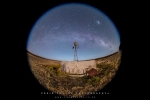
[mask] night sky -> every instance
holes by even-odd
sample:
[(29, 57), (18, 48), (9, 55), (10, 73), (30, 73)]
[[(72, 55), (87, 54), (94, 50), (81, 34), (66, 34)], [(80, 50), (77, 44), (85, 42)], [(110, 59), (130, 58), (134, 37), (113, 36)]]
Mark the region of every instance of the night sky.
[(74, 57), (74, 49), (72, 49), (73, 46), (75, 41), (78, 42), (79, 46), (77, 50), (78, 58), (78, 60), (86, 60), (103, 57), (116, 52), (119, 50), (120, 42), (120, 37), (116, 27), (112, 21), (110, 20), (109, 16), (106, 15), (98, 9), (95, 8), (88, 5), (73, 3), (71, 4), (61, 5), (51, 9), (42, 15), (41, 16), (37, 21), (30, 32), (27, 43), (27, 50), (32, 53), (39, 56), (46, 58), (55, 60), (68, 61), (73, 61)]

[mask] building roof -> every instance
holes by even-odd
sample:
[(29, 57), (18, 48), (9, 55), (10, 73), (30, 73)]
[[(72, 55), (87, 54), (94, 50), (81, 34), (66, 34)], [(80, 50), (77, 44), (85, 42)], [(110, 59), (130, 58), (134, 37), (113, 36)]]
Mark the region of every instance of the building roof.
[(90, 69), (88, 72), (87, 70), (87, 74), (91, 76), (94, 76), (99, 72), (95, 69), (94, 68)]

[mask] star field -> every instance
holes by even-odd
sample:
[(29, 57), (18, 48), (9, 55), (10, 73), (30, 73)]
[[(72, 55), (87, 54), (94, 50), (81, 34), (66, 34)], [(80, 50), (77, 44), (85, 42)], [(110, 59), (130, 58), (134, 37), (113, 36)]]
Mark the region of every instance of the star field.
[(50, 10), (41, 16), (37, 21), (33, 27), (30, 33), (27, 43), (27, 50), (32, 53), (45, 58), (64, 61), (72, 61), (74, 57), (74, 51), (72, 48), (75, 41), (79, 43), (79, 48), (77, 49), (78, 59), (81, 60), (85, 60), (97, 58), (106, 56), (115, 52), (118, 51), (120, 43), (119, 34), (116, 28), (110, 19), (103, 13), (99, 10), (90, 6), (81, 4), (65, 4), (67, 5), (62, 5), (54, 8)]

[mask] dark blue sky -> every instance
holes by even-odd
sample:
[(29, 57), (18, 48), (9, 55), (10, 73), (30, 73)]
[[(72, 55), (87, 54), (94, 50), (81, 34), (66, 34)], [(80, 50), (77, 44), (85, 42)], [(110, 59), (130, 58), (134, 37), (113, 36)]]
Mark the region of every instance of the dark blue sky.
[(78, 60), (85, 60), (97, 58), (106, 56), (115, 52), (119, 50), (120, 42), (120, 38), (117, 29), (113, 23), (109, 18), (110, 17), (106, 15), (98, 9), (95, 8), (88, 5), (73, 3), (71, 4), (67, 4), (58, 6), (52, 9), (51, 9), (42, 15), (37, 21), (33, 27), (29, 35), (27, 43), (27, 50), (32, 53), (39, 56), (50, 59), (65, 61), (72, 61), (74, 58), (74, 51), (72, 48), (74, 44), (75, 41), (79, 43), (79, 47), (77, 50), (78, 56)]

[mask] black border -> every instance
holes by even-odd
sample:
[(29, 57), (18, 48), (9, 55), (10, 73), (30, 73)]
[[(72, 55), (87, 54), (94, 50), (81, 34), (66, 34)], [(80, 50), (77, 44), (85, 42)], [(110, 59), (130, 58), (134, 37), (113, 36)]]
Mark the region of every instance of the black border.
[[(8, 12), (12, 11), (13, 13), (11, 16), (12, 24), (10, 25), (14, 26), (15, 32), (12, 36), (10, 32), (10, 35), (15, 45), (15, 47), (11, 49), (13, 53), (12, 58), (14, 66), (14, 67), (11, 69), (15, 71), (11, 74), (11, 76), (15, 80), (11, 82), (15, 84), (13, 84), (13, 90), (16, 90), (15, 94), (28, 95), (40, 95), (41, 91), (48, 92), (45, 88), (42, 87), (34, 77), (31, 72), (28, 63), (26, 53), (26, 42), (30, 31), (32, 27), (37, 20), (43, 13), (47, 11), (51, 8), (63, 3), (74, 2), (89, 4), (98, 8), (110, 17), (117, 27), (121, 37), (121, 43), (120, 48), (122, 51), (122, 61), (119, 69), (116, 75), (112, 81), (104, 88), (100, 91), (109, 92), (109, 96), (112, 95), (116, 96), (120, 95), (124, 95), (128, 97), (132, 95), (140, 96), (137, 94), (141, 94), (141, 89), (139, 85), (139, 76), (138, 78), (140, 67), (139, 69), (139, 64), (135, 63), (141, 60), (135, 58), (137, 54), (136, 51), (138, 47), (137, 42), (139, 42), (139, 38), (137, 37), (141, 37), (141, 33), (146, 34), (147, 32), (148, 31), (144, 30), (148, 26), (144, 26), (145, 22), (148, 17), (146, 16), (148, 12), (146, 3), (140, 2), (130, 2), (98, 1), (99, 0), (91, 1), (82, 1), (84, 0), (76, 1), (69, 1), (65, 0), (59, 1), (55, 0), (55, 2), (45, 1), (41, 0), (37, 1), (27, 1), (17, 0), (13, 2), (13, 5)], [(100, 95), (95, 97), (97, 98), (101, 98), (102, 96)], [(50, 98), (54, 97), (54, 95), (49, 95)], [(138, 56), (142, 56), (143, 58), (142, 54), (138, 54)]]

